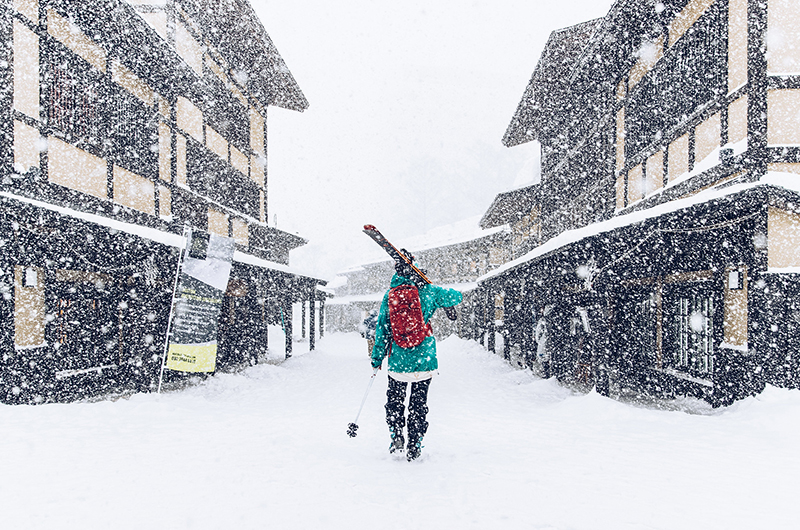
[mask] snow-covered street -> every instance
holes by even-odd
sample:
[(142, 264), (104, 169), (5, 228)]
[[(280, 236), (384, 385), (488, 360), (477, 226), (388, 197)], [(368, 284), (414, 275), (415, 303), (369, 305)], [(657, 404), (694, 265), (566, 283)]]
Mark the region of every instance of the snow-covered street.
[(475, 344), (452, 337), (439, 343), (440, 371), (430, 390), (430, 427), (421, 460), (413, 463), (390, 456), (382, 409), (387, 375), (381, 370), (361, 416), (358, 438), (346, 437), (347, 424), (353, 420), (371, 373), (364, 341), (356, 334), (333, 334), (320, 341), (315, 352), (300, 354), (279, 365), (259, 365), (238, 374), (221, 374), (197, 386), (178, 392), (93, 403), (0, 407), (0, 517), (3, 528), (349, 528), (456, 528), (627, 529), (796, 528), (800, 510), (796, 502), (800, 469), (800, 391), (768, 388), (763, 394), (718, 411), (693, 400), (658, 408), (621, 403), (593, 394), (579, 395), (510, 366)]

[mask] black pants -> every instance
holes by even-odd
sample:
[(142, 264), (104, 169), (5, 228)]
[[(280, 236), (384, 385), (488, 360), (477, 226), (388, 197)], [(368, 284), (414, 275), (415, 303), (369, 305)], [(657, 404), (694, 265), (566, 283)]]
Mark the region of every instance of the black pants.
[[(411, 383), (408, 420), (408, 444), (412, 445), (421, 441), (427, 430), (428, 424), (426, 417), (428, 412), (427, 399), (430, 379), (423, 381)], [(408, 383), (395, 380), (389, 375), (388, 384), (386, 410), (386, 419), (393, 437), (402, 432), (403, 427), (406, 423), (404, 402)]]

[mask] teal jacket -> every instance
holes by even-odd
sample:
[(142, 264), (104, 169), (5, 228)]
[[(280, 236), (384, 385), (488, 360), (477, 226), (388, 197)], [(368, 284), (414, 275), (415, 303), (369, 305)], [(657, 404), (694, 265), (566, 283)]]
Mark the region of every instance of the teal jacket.
[[(389, 356), (388, 369), (393, 372), (403, 373), (432, 371), (438, 368), (435, 339), (433, 336), (426, 337), (421, 344), (412, 348), (402, 348), (393, 343), (389, 317), (388, 302), (388, 290), (382, 299), (376, 330), (375, 345), (372, 351), (372, 366), (376, 367), (381, 365), (390, 343), (392, 348)], [(437, 308), (454, 306), (462, 301), (462, 294), (458, 291), (433, 285), (426, 285), (419, 289), (421, 307), (425, 323), (429, 322)], [(402, 285), (414, 285), (413, 280), (394, 274), (391, 283), (392, 288)]]

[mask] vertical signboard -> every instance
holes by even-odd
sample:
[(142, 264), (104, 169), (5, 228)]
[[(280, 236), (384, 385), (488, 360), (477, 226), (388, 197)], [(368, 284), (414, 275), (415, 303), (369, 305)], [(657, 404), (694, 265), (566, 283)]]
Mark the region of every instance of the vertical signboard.
[(166, 367), (172, 370), (187, 372), (213, 372), (216, 367), (218, 321), (223, 297), (227, 287), (231, 269), (235, 243), (233, 239), (206, 233), (191, 232), (187, 244), (187, 251), (182, 265), (175, 303), (171, 334), (167, 354)]

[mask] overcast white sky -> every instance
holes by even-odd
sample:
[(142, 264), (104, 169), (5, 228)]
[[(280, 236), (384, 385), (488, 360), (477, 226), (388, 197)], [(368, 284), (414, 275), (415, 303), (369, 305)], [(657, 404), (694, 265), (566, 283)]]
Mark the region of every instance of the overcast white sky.
[(508, 149), (500, 143), (551, 31), (605, 15), (612, 0), (562, 0), (557, 2), (525, 0), (411, 0), (400, 2), (369, 0), (250, 0), (266, 28), (311, 105), (303, 114), (272, 108), (268, 118), (269, 222), (308, 239), (309, 244), (291, 253), (291, 266), (329, 280), (340, 270), (381, 256), (381, 250), (360, 231), (363, 224), (375, 224), (389, 239), (396, 240), (483, 213), (497, 193), (531, 180), (530, 159), (539, 155), (529, 144)]

